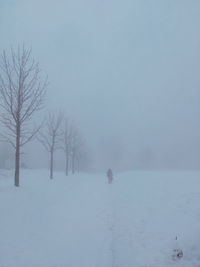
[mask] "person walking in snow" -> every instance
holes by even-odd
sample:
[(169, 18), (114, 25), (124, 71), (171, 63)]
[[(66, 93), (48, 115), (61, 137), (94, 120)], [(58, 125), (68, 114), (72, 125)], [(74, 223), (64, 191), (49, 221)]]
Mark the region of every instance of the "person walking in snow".
[(112, 183), (113, 179), (113, 174), (111, 169), (109, 168), (107, 172), (108, 182), (110, 185)]

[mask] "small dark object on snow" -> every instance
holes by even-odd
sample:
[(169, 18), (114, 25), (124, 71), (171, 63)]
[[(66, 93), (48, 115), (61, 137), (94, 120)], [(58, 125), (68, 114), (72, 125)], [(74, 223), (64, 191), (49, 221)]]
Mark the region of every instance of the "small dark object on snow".
[(183, 257), (183, 251), (180, 249), (174, 249), (173, 251), (173, 255), (172, 256), (173, 260), (180, 259)]
[(108, 182), (110, 185), (112, 183), (113, 179), (113, 174), (111, 169), (109, 168), (107, 172)]
[(183, 256), (183, 252), (179, 247), (178, 249), (179, 246), (177, 242), (178, 242), (178, 238), (176, 235), (175, 240), (176, 243), (175, 246), (177, 248), (173, 249), (172, 259), (174, 260), (178, 260), (182, 258)]

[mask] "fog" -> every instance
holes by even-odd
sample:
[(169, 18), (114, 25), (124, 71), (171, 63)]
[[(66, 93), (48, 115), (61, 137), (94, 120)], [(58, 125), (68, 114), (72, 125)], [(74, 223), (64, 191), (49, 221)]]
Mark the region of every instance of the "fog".
[[(187, 1), (183, 0), (127, 0), (123, 1), (115, 0), (103, 1), (91, 0), (59, 0), (55, 1), (23, 0), (0, 0), (0, 50), (7, 49), (11, 46), (15, 47), (24, 43), (26, 47), (31, 47), (33, 56), (38, 61), (44, 75), (48, 74), (49, 84), (46, 95), (45, 109), (36, 115), (35, 121), (40, 120), (48, 110), (62, 110), (70, 120), (74, 121), (84, 137), (87, 154), (87, 170), (103, 170), (109, 167), (118, 170), (145, 169), (198, 169), (200, 158), (200, 89), (200, 36), (199, 32), (200, 16), (200, 0)], [(27, 155), (30, 167), (41, 167), (48, 163), (48, 158), (39, 143), (27, 145)], [(57, 168), (62, 165), (61, 152), (57, 152)], [(38, 149), (41, 150), (42, 155), (38, 160)]]

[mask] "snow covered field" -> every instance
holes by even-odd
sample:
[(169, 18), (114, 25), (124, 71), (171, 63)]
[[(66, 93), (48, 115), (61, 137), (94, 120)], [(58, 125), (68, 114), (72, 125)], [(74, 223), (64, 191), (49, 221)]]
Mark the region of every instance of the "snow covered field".
[[(13, 185), (12, 173), (7, 171), (0, 171), (0, 267), (165, 267), (169, 266), (200, 267), (200, 172), (131, 172), (116, 174), (114, 184), (108, 185), (104, 174), (83, 174), (66, 177), (61, 173), (56, 173), (54, 181), (49, 179), (47, 171), (37, 171), (23, 170), (21, 174), (21, 187), (16, 189)], [(175, 261), (171, 259), (175, 247), (183, 250), (183, 258)], [(177, 235), (178, 241), (174, 240)]]

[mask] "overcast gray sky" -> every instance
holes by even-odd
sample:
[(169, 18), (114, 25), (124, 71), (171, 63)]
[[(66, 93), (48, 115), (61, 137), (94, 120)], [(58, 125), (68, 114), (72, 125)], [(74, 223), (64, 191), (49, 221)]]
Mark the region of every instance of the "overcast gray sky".
[[(32, 47), (34, 56), (39, 62), (43, 72), (48, 74), (50, 83), (47, 93), (46, 108), (59, 108), (66, 111), (77, 123), (84, 134), (91, 149), (95, 151), (97, 161), (106, 160), (118, 164), (127, 169), (138, 166), (145, 156), (152, 158), (150, 165), (158, 167), (198, 167), (200, 160), (200, 37), (199, 29), (200, 25), (200, 0), (194, 0), (87, 0), (59, 0), (55, 1), (45, 0), (0, 0), (0, 50), (23, 43), (28, 47)], [(104, 161), (101, 166), (107, 166)], [(107, 153), (108, 159), (104, 158)]]

